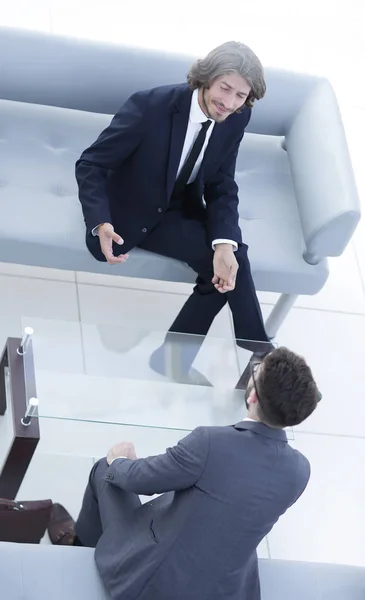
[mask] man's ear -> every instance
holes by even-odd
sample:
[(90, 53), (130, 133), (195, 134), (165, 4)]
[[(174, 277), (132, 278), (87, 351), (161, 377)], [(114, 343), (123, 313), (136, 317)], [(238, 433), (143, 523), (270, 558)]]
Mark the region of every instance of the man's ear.
[(248, 404), (252, 404), (253, 405), (258, 403), (258, 399), (257, 397), (256, 390), (253, 388), (251, 392), (249, 398), (248, 396), (247, 402)]

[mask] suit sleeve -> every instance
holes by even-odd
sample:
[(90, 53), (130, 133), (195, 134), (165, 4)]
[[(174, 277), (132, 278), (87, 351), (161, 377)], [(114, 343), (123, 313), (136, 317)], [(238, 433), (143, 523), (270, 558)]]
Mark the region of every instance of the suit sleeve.
[(79, 196), (87, 229), (90, 233), (98, 224), (105, 222), (111, 222), (107, 189), (107, 175), (109, 170), (114, 170), (135, 151), (142, 139), (146, 116), (147, 94), (139, 92), (130, 97), (113, 118), (110, 124), (90, 147), (83, 152), (80, 158), (76, 163), (76, 177), (79, 189)]
[(176, 446), (167, 449), (164, 454), (153, 456), (143, 459), (132, 460), (123, 458), (115, 460), (108, 469), (105, 476), (106, 481), (122, 489), (136, 494), (151, 495), (164, 492), (181, 490), (193, 486), (199, 479), (204, 471), (207, 460), (209, 448), (209, 428), (199, 427), (179, 442)]
[(223, 238), (233, 240), (238, 244), (242, 244), (242, 236), (239, 224), (239, 215), (238, 206), (239, 202), (238, 193), (238, 187), (235, 181), (235, 176), (236, 162), (239, 149), (244, 133), (244, 129), (250, 120), (251, 110), (248, 110), (248, 116), (245, 122), (244, 127), (229, 153), (228, 153), (220, 167), (205, 185), (204, 196), (206, 202), (208, 219), (208, 230), (211, 241)]

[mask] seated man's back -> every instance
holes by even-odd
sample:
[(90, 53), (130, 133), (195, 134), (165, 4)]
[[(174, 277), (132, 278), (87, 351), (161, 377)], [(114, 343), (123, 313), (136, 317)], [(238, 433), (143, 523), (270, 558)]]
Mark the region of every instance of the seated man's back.
[[(251, 363), (251, 376), (244, 395), (248, 416), (237, 425), (222, 427), (199, 427), (163, 454), (137, 459), (133, 443), (121, 442), (110, 449), (106, 457), (95, 464), (91, 472), (81, 511), (76, 524), (64, 508), (58, 505), (53, 524), (48, 529), (52, 543), (67, 543), (96, 547), (96, 562), (105, 585), (115, 600), (261, 600), (256, 548), (278, 519), (300, 496), (308, 483), (310, 472), (309, 462), (301, 453), (289, 446), (284, 428), (302, 423), (316, 408), (320, 395), (310, 369), (303, 358), (283, 347), (270, 352), (259, 362)], [(139, 494), (149, 495), (163, 494), (142, 506)]]
[[(259, 597), (259, 587), (256, 548), (278, 519), (297, 499), (305, 489), (310, 475), (310, 466), (306, 458), (288, 445), (285, 432), (254, 421), (246, 420), (231, 427), (202, 427), (197, 429), (174, 448), (168, 451), (168, 466), (164, 455), (142, 461), (140, 473), (131, 470), (120, 478), (116, 461), (114, 482), (124, 489), (147, 494), (161, 490), (175, 461), (186, 473), (181, 478), (192, 476), (196, 481), (189, 488), (164, 494), (139, 508), (140, 516), (131, 522), (131, 532), (124, 521), (110, 529), (103, 536), (96, 551), (97, 562), (104, 580), (114, 579), (116, 598), (192, 600), (231, 598), (254, 600)], [(111, 543), (112, 553), (105, 553), (108, 539)], [(159, 472), (161, 479), (160, 486), (155, 478)], [(151, 488), (151, 471), (155, 479)]]

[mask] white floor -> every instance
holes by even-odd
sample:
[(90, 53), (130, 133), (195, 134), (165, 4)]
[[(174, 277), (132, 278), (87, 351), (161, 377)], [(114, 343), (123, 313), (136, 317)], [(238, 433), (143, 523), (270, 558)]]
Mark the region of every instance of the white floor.
[[(315, 414), (293, 432), (291, 443), (311, 459), (312, 476), (308, 489), (296, 505), (283, 517), (260, 547), (260, 556), (365, 565), (365, 480), (363, 467), (365, 459), (365, 414), (364, 402), (365, 374), (363, 365), (365, 330), (365, 227), (362, 222), (343, 257), (331, 260), (331, 276), (325, 288), (314, 298), (300, 297), (276, 340), (303, 354), (311, 364), (323, 395), (323, 401)], [(361, 3), (355, 0), (348, 1), (343, 15), (340, 2), (311, 0), (298, 6), (285, 0), (273, 3), (265, 0), (249, 5), (234, 0), (223, 15), (213, 10), (209, 23), (205, 21), (206, 4), (194, 4), (193, 14), (198, 24), (204, 19), (205, 27), (198, 26), (187, 36), (187, 28), (191, 27), (191, 8), (187, 4), (178, 20), (187, 26), (176, 29), (168, 4), (144, 2), (134, 6), (112, 0), (96, 2), (61, 0), (35, 0), (30, 4), (26, 0), (0, 1), (0, 24), (162, 48), (193, 53), (202, 52), (227, 39), (242, 39), (253, 46), (266, 64), (324, 73), (331, 78), (339, 97), (360, 194), (364, 199), (363, 142), (365, 135), (365, 91), (361, 65), (365, 45), (360, 17)], [(120, 328), (130, 327), (129, 345), (134, 345), (133, 330), (166, 330), (188, 293), (188, 287), (138, 282), (97, 275), (68, 273), (35, 268), (0, 264), (0, 346), (8, 336), (21, 335), (22, 322), (32, 322), (41, 334), (55, 336), (53, 352), (39, 353), (40, 367), (47, 373), (55, 355), (63, 357), (52, 381), (41, 380), (45, 390), (51, 385), (67, 398), (72, 391), (57, 382), (61, 372), (75, 378), (86, 372), (114, 377), (117, 366), (114, 355), (125, 351), (126, 338), (120, 336)], [(76, 516), (88, 472), (94, 459), (104, 454), (113, 442), (125, 438), (134, 440), (140, 455), (159, 452), (181, 437), (181, 432), (114, 425), (107, 426), (43, 419), (42, 440), (20, 493), (23, 498), (49, 497), (65, 503)], [(210, 334), (231, 341), (231, 325), (228, 313), (223, 311)], [(90, 350), (96, 335), (110, 351), (103, 356), (103, 373), (96, 373), (97, 362)], [(260, 294), (264, 315), (268, 313), (275, 299), (273, 294)], [(52, 328), (46, 331), (44, 319), (53, 320)], [(236, 366), (233, 359), (231, 377)]]

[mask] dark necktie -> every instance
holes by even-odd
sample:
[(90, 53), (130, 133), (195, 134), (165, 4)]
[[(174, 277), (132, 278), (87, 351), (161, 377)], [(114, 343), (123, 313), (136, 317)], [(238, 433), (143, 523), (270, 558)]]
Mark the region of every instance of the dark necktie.
[(206, 120), (208, 121), (203, 122), (202, 126), (190, 152), (188, 157), (183, 166), (175, 182), (172, 195), (179, 195), (184, 189), (188, 182), (192, 172), (195, 164), (200, 154), (204, 144), (206, 137), (206, 133), (212, 122), (211, 120)]

